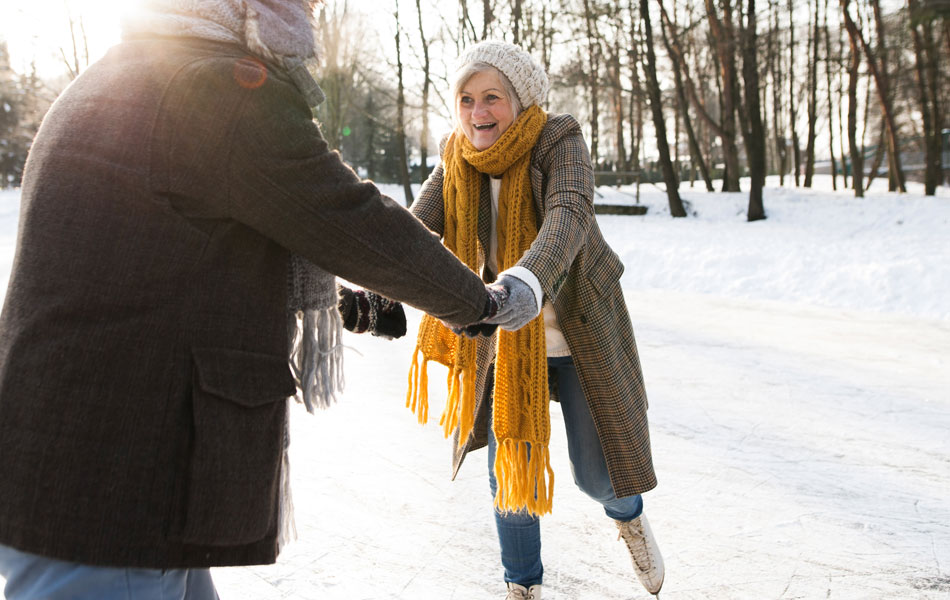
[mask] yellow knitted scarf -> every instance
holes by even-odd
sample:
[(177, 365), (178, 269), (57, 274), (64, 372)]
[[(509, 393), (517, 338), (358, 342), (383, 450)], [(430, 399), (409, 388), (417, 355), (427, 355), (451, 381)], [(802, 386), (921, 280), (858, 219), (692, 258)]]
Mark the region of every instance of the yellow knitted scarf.
[[(498, 444), (494, 468), (498, 484), (495, 505), (501, 511), (525, 511), (537, 515), (552, 511), (553, 475), (549, 458), (550, 425), (546, 351), (543, 319), (540, 315), (515, 333), (499, 329), (496, 361), (492, 428)], [(443, 192), (445, 221), (443, 242), (464, 264), (478, 271), (478, 209), (482, 173), (502, 177), (497, 225), (499, 268), (503, 270), (515, 265), (537, 236), (536, 213), (532, 196), (529, 168), (531, 152), (547, 120), (547, 114), (535, 104), (523, 112), (490, 148), (479, 152), (458, 129), (449, 138), (443, 156), (444, 171)], [(427, 364), (431, 359), (448, 367), (448, 398), (440, 421), (446, 438), (458, 427), (460, 443), (464, 443), (473, 429), (475, 403), (476, 341), (453, 333), (434, 318), (425, 314), (421, 324), (410, 370), (407, 404), (423, 424), (428, 420)]]

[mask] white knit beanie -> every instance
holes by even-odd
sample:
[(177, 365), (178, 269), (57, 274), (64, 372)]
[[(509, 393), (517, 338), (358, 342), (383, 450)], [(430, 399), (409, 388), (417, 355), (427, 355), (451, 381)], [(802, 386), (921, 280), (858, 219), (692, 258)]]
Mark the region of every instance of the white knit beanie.
[(457, 72), (472, 63), (486, 63), (496, 68), (506, 76), (514, 88), (523, 107), (526, 108), (534, 104), (541, 105), (545, 100), (549, 87), (549, 80), (542, 66), (527, 52), (515, 45), (500, 41), (483, 41), (470, 47), (463, 52), (458, 61)]

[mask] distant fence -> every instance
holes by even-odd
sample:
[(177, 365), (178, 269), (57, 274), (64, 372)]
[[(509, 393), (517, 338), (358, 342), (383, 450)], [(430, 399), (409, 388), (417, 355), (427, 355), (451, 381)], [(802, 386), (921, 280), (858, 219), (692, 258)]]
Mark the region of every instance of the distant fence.
[(606, 186), (637, 185), (636, 196), (631, 197), (635, 204), (616, 204), (594, 203), (595, 214), (622, 215), (643, 215), (647, 213), (647, 207), (639, 204), (639, 187), (641, 171), (594, 171), (595, 186)]
[(612, 186), (629, 185), (637, 183), (640, 176), (640, 171), (594, 171), (595, 185), (599, 186), (603, 185)]

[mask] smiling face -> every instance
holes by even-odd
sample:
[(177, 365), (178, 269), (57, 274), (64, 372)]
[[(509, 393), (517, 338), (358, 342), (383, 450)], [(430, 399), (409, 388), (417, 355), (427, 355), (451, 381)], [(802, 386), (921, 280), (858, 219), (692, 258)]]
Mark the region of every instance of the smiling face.
[(456, 105), (458, 121), (464, 134), (477, 150), (485, 150), (494, 144), (515, 120), (515, 109), (506, 91), (502, 74), (493, 68), (475, 73), (462, 85), (456, 97)]

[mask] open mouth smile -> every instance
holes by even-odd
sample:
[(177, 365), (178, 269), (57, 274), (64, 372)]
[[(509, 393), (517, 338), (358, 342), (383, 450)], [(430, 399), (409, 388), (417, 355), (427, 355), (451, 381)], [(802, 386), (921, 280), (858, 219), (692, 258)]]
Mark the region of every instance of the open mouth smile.
[(488, 124), (473, 124), (473, 128), (479, 131), (486, 131), (492, 129), (498, 123), (490, 123)]

